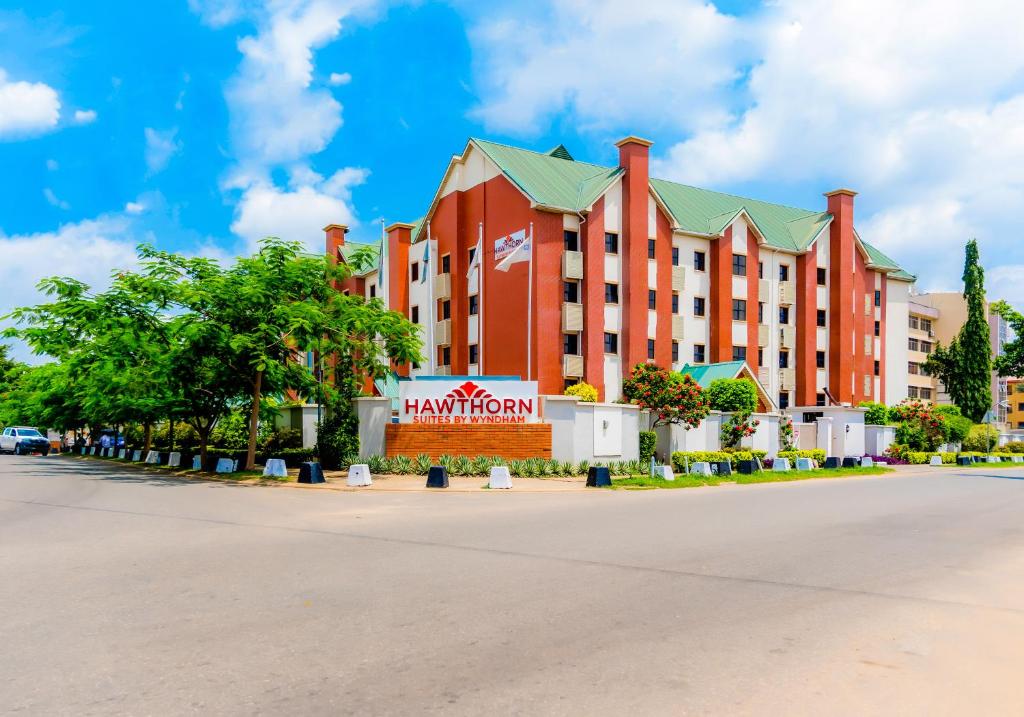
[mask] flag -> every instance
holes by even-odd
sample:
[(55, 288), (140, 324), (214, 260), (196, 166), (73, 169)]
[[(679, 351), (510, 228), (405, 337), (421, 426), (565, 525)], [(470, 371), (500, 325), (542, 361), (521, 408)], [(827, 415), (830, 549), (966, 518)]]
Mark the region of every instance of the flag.
[(512, 264), (531, 260), (531, 247), (532, 237), (526, 235), (525, 232), (518, 232), (509, 237), (508, 244), (515, 244), (518, 240), (518, 245), (510, 252), (502, 258), (495, 268), (498, 271), (507, 272), (510, 268)]
[(424, 249), (423, 262), (423, 270), (420, 275), (420, 283), (426, 283), (429, 270), (430, 246), (430, 241), (429, 237), (426, 241), (426, 245)]
[(478, 241), (474, 249), (472, 260), (471, 260), (467, 274), (467, 279), (471, 278), (474, 269), (479, 268), (480, 266), (483, 248), (482, 245), (482, 238), (477, 240)]

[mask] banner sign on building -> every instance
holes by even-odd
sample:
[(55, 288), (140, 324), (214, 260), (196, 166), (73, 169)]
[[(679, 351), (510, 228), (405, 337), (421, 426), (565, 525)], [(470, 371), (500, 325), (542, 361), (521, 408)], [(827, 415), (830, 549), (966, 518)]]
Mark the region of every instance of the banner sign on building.
[(528, 237), (526, 230), (523, 229), (501, 238), (495, 240), (494, 249), (494, 261), (497, 263), (508, 256), (527, 241)]
[(538, 420), (538, 390), (536, 381), (494, 380), (462, 377), (450, 380), (416, 380), (399, 382), (399, 423), (434, 424), (461, 424), (532, 423)]

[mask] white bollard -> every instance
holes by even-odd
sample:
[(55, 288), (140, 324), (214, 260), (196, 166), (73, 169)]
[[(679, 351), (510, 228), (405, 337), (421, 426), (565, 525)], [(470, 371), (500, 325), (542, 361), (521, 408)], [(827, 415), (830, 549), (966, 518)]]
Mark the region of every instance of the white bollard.
[[(778, 472), (783, 472), (791, 470), (789, 459), (787, 458), (776, 458), (773, 462), (772, 470)], [(798, 466), (800, 460), (803, 460), (798, 458)], [(808, 459), (802, 459), (805, 460), (810, 460)]]
[(122, 460), (126, 457), (127, 451), (123, 448), (118, 451), (118, 459), (122, 459)]
[(1011, 457), (1011, 462), (1015, 463), (1019, 463), (1024, 462), (1024, 456), (1019, 455), (1015, 455)]
[(671, 466), (665, 465), (656, 465), (653, 469), (652, 477), (660, 478), (667, 481), (674, 481), (674, 474)]
[(83, 447), (85, 446), (81, 447), (81, 455), (87, 455), (87, 447)]
[(490, 470), (488, 487), (492, 489), (512, 489), (512, 482), (509, 470), (507, 466), (492, 466)]
[(146, 454), (145, 464), (154, 464), (158, 465), (160, 462), (160, 454), (156, 451), (151, 450)]
[(931, 456), (929, 461), (929, 465), (934, 466), (942, 466), (942, 460), (941, 456), (935, 455), (936, 456)]
[(181, 457), (180, 452), (170, 452), (168, 459), (168, 467), (180, 467)]
[(861, 467), (873, 467), (874, 463), (873, 458), (869, 456), (865, 456), (861, 458)]
[(350, 487), (365, 487), (372, 485), (372, 476), (369, 468), (367, 464), (353, 464), (349, 467), (346, 485)]
[(216, 473), (230, 473), (234, 472), (234, 462), (230, 459), (224, 458), (220, 458), (215, 466)]
[(887, 461), (878, 461), (873, 464), (876, 466), (880, 466), (884, 467), (888, 465)]
[(139, 462), (141, 459), (141, 450), (134, 450), (132, 454), (132, 459), (130, 459), (134, 462)]
[(706, 462), (696, 462), (690, 465), (690, 474), (707, 476), (711, 476), (712, 474), (710, 463)]
[(201, 455), (194, 455), (192, 465), (192, 470), (201, 470), (202, 468), (201, 459)]
[(996, 463), (1001, 462), (999, 458), (995, 456), (989, 456), (986, 458), (986, 462), (991, 463)]
[(795, 466), (797, 470), (812, 470), (815, 468), (814, 461), (809, 458), (803, 458), (799, 457), (795, 459)]
[(281, 477), (287, 477), (287, 467), (284, 459), (274, 458), (269, 458), (266, 462), (262, 476)]
[(238, 470), (238, 459), (234, 459), (232, 462), (232, 471), (230, 472), (237, 472)]

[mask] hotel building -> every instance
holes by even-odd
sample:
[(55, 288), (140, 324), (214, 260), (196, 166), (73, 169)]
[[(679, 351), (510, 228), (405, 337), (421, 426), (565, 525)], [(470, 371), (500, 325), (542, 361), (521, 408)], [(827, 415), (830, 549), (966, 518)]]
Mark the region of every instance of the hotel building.
[[(426, 359), (421, 365), (395, 367), (398, 374), (516, 375), (538, 381), (541, 394), (560, 394), (566, 386), (583, 380), (597, 387), (601, 400), (616, 401), (633, 364), (648, 361), (667, 367), (745, 360), (777, 407), (824, 405), (827, 391), (839, 402), (873, 400), (896, 403), (907, 395), (911, 275), (858, 235), (854, 223), (855, 192), (844, 188), (826, 193), (820, 209), (799, 209), (697, 188), (649, 176), (649, 141), (630, 136), (618, 142), (619, 165), (611, 167), (576, 161), (563, 145), (542, 153), (473, 138), (449, 163), (423, 219), (389, 226), (376, 264), (348, 280), (343, 290), (379, 297), (423, 327)], [(529, 260), (497, 268), (496, 255), (511, 237), (532, 237)], [(342, 225), (327, 226), (327, 252), (343, 260), (352, 253)], [(473, 261), (480, 246), (479, 269)]]

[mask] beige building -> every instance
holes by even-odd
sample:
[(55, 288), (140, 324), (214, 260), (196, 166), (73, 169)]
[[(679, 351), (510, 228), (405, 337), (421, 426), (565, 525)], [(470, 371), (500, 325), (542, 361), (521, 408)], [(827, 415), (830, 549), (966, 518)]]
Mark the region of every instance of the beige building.
[[(961, 292), (934, 292), (921, 294), (912, 294), (909, 298), (908, 354), (907, 397), (933, 401), (942, 404), (951, 403), (944, 384), (924, 372), (923, 364), (938, 342), (947, 347), (956, 336), (967, 319), (967, 306)], [(992, 373), (993, 410), (996, 421), (1002, 423), (1007, 422), (1007, 379)], [(1007, 338), (1007, 323), (999, 315), (989, 313), (986, 308), (990, 331), (990, 340), (993, 356), (1001, 355)]]

